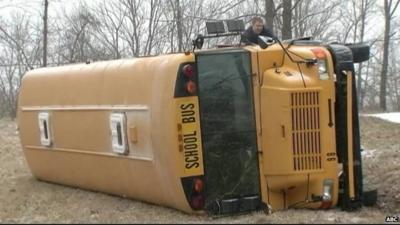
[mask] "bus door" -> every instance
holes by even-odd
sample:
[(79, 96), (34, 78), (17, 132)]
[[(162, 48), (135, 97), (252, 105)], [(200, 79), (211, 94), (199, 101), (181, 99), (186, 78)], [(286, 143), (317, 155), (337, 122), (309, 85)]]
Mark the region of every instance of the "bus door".
[(212, 214), (227, 214), (244, 212), (259, 209), (261, 202), (258, 157), (257, 150), (256, 127), (251, 76), (251, 68), (250, 53), (240, 49), (235, 50), (220, 50), (216, 52), (205, 52), (197, 53), (196, 58), (198, 75), (200, 114), (205, 176), (205, 210)]

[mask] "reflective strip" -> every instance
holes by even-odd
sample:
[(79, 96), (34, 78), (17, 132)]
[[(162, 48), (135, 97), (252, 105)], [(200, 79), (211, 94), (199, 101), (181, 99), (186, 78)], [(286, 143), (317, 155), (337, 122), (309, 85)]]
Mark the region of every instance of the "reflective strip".
[[(145, 157), (141, 157), (129, 155), (123, 155), (110, 153), (104, 152), (97, 152), (86, 150), (80, 150), (61, 148), (53, 148), (55, 147), (51, 148), (52, 152), (74, 153), (81, 154), (97, 156), (103, 156), (117, 158), (121, 158), (134, 160), (147, 161), (152, 162), (153, 160), (153, 158)], [(44, 150), (48, 151), (49, 148), (38, 146), (23, 146), (28, 150)]]
[(149, 110), (148, 106), (144, 105), (92, 105), (78, 105), (74, 106), (36, 106), (22, 107), (22, 111), (84, 111), (103, 110), (108, 111), (117, 110), (138, 111), (145, 111)]

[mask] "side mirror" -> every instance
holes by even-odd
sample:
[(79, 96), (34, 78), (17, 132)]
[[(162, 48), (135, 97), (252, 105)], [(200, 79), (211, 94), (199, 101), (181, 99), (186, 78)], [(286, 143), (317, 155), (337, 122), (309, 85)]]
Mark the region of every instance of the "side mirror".
[(370, 56), (370, 46), (369, 46), (365, 44), (348, 44), (344, 45), (347, 46), (352, 51), (353, 57), (353, 62), (356, 63), (360, 63), (369, 60)]
[(275, 43), (274, 39), (270, 37), (266, 36), (259, 35), (258, 38), (258, 42), (259, 46), (263, 49), (265, 49), (271, 45)]

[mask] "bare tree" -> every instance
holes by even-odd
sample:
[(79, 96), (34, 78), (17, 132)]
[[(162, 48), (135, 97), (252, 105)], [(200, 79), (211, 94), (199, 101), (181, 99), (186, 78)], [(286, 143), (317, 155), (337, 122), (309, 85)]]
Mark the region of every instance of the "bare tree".
[(127, 8), (128, 12), (127, 14), (128, 22), (123, 24), (122, 34), (122, 38), (127, 41), (130, 48), (131, 54), (136, 57), (140, 56), (141, 38), (141, 31), (144, 30), (144, 17), (141, 11), (140, 5), (144, 4), (142, 0), (120, 0), (123, 6)]
[(390, 52), (389, 65), (390, 65), (388, 69), (388, 96), (390, 100), (390, 104), (392, 109), (398, 111), (400, 110), (400, 80), (399, 69), (398, 52), (396, 46), (398, 46), (399, 42), (397, 41), (392, 41), (390, 44)]
[(99, 45), (95, 45), (96, 43), (91, 41), (94, 39), (93, 34), (94, 30), (97, 25), (97, 21), (86, 5), (78, 5), (76, 11), (69, 15), (65, 15), (64, 20), (66, 21), (61, 21), (58, 28), (60, 32), (59, 39), (60, 44), (58, 48), (58, 52), (65, 63), (85, 62), (89, 59), (96, 60), (110, 58), (104, 55), (104, 46)]
[(47, 65), (47, 46), (48, 28), (48, 7), (49, 3), (48, 0), (44, 0), (44, 8), (43, 25), (43, 67), (46, 67)]
[[(373, 12), (373, 8), (375, 5), (376, 0), (352, 0), (350, 1), (343, 2), (339, 12), (339, 16), (338, 21), (341, 26), (342, 32), (338, 33), (337, 37), (338, 41), (344, 43), (351, 42), (355, 43), (360, 42), (360, 43), (365, 41), (365, 32), (367, 23), (370, 16)], [(363, 69), (364, 67), (362, 63), (356, 65), (357, 69), (356, 77), (358, 98), (358, 103), (361, 110), (363, 109), (364, 103), (365, 90), (363, 90), (364, 83), (366, 82), (365, 74), (369, 71), (367, 67), (365, 72)]]
[(292, 24), (294, 36), (299, 37), (311, 36), (315, 39), (319, 39), (327, 42), (332, 41), (337, 35), (341, 33), (336, 30), (334, 26), (339, 16), (337, 12), (341, 2), (340, 0), (337, 0), (326, 2), (310, 0), (300, 0), (296, 1), (293, 7), (293, 20)]
[(182, 15), (181, 11), (180, 0), (175, 0), (175, 5), (174, 3), (175, 11), (175, 17), (177, 29), (178, 37), (178, 51), (180, 52), (182, 51), (183, 43), (182, 25)]
[(275, 9), (275, 5), (273, 0), (265, 0), (265, 14), (266, 26), (271, 29), (272, 32), (274, 32), (274, 24), (273, 24), (276, 13)]
[[(251, 17), (258, 14), (250, 14), (248, 4), (245, 0), (238, 0), (227, 2), (224, 4), (220, 4), (219, 2), (202, 0), (192, 0), (188, 1), (181, 1), (182, 20), (183, 38), (183, 50), (188, 49), (190, 46), (192, 40), (200, 31), (204, 30), (206, 21), (211, 21), (231, 19), (235, 19), (246, 18)], [(226, 37), (224, 38), (219, 38), (212, 40), (207, 40), (206, 42), (207, 46), (212, 46), (218, 43), (220, 44), (224, 44), (228, 42), (232, 44), (232, 41), (237, 39), (230, 37)]]
[(10, 45), (15, 46), (15, 51), (19, 52), (21, 55), (27, 67), (29, 67), (29, 69), (33, 69), (34, 68), (29, 58), (26, 53), (26, 51), (21, 44), (14, 36), (9, 34), (4, 28), (0, 26), (0, 31), (2, 34), (1, 38)]
[(284, 0), (283, 3), (283, 9), (282, 18), (283, 22), (282, 27), (282, 38), (283, 40), (292, 38), (292, 0)]
[(99, 41), (109, 52), (110, 58), (116, 59), (120, 59), (122, 54), (121, 41), (122, 43), (121, 35), (124, 21), (128, 12), (127, 8), (123, 6), (120, 2), (111, 1), (107, 1), (103, 0), (93, 11), (94, 21), (94, 32), (93, 34), (97, 41)]
[[(366, 25), (369, 14), (371, 13), (372, 7), (375, 3), (375, 1), (373, 0), (361, 0), (360, 5), (361, 3), (360, 12), (360, 31), (358, 38), (359, 37), (358, 41), (355, 37), (355, 42), (364, 42)], [(363, 69), (363, 65), (361, 62), (358, 67), (357, 76), (357, 86), (358, 100), (359, 106), (362, 111), (364, 104), (364, 102), (363, 104), (364, 98), (365, 90), (363, 90), (363, 80), (362, 75)]]
[(393, 34), (391, 34), (391, 23), (395, 12), (400, 2), (400, 0), (384, 0), (384, 10), (385, 26), (384, 35), (383, 54), (383, 58), (381, 74), (380, 91), (380, 106), (381, 110), (386, 111), (387, 111), (387, 103), (386, 99), (387, 95), (387, 79), (388, 67), (389, 49), (390, 39)]
[(16, 116), (16, 109), (17, 95), (23, 75), (35, 66), (39, 67), (42, 38), (41, 40), (41, 29), (33, 29), (30, 23), (30, 20), (22, 15), (16, 14), (10, 20), (10, 22), (3, 22), (0, 28), (1, 31), (0, 40), (0, 101), (3, 103), (0, 107), (1, 114), (6, 114), (13, 118)]
[(148, 13), (149, 17), (148, 24), (148, 30), (147, 28), (148, 33), (148, 37), (146, 41), (144, 52), (145, 55), (151, 55), (153, 50), (154, 45), (159, 43), (162, 40), (156, 38), (161, 30), (163, 28), (159, 27), (162, 25), (160, 24), (161, 18), (161, 11), (163, 6), (163, 2), (159, 0), (150, 0), (150, 12)]
[[(174, 28), (170, 28), (170, 31), (172, 31), (171, 36), (171, 40), (173, 44), (175, 30), (176, 30), (177, 36), (177, 50), (178, 52), (182, 52), (183, 48), (183, 22), (183, 16), (182, 18), (183, 11), (180, 0), (169, 0), (168, 3), (169, 3), (169, 7), (172, 13), (173, 23)], [(172, 46), (171, 51), (174, 52), (174, 48)]]

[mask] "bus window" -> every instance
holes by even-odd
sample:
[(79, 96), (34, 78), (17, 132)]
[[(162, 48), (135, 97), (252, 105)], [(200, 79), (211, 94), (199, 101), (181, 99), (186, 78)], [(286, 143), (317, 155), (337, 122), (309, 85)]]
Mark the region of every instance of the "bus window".
[(255, 120), (253, 102), (250, 66), (250, 56), (248, 52), (242, 51), (226, 51), (219, 53), (200, 53), (196, 56), (199, 84), (199, 99), (205, 170), (206, 209), (210, 211), (220, 211), (215, 213), (232, 213), (236, 211), (255, 210), (240, 208), (240, 206), (253, 205), (240, 203), (246, 199), (260, 199), (260, 192)]

